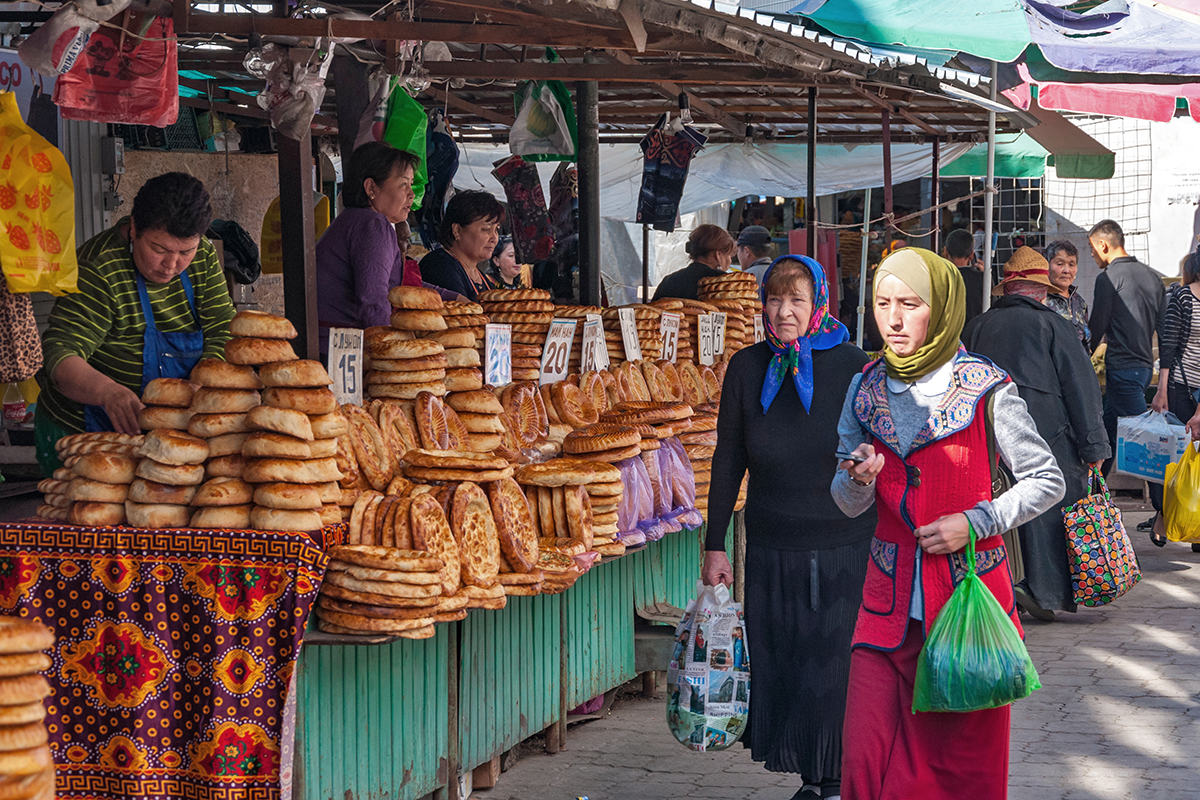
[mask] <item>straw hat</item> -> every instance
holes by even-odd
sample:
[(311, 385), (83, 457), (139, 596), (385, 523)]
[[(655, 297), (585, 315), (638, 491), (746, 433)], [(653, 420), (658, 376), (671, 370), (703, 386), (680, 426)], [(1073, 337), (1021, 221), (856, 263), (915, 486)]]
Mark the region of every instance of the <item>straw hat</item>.
[(1044, 285), (1051, 291), (1058, 291), (1049, 278), (1049, 264), (1045, 257), (1029, 246), (1023, 246), (1015, 251), (1003, 268), (1004, 278), (992, 290), (992, 295), (999, 295), (1004, 293), (1004, 288), (1007, 284), (1017, 281), (1026, 281)]

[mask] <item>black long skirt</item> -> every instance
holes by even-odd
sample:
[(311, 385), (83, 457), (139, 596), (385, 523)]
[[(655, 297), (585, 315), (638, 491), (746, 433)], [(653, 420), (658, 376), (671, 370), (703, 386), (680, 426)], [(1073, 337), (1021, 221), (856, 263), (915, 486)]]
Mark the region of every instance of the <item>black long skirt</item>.
[(841, 778), (843, 720), (850, 666), (851, 642), (866, 573), (870, 543), (869, 539), (829, 550), (789, 551), (747, 544), (744, 610), (751, 667), (750, 721), (742, 740), (754, 759), (773, 772), (799, 773), (808, 784)]

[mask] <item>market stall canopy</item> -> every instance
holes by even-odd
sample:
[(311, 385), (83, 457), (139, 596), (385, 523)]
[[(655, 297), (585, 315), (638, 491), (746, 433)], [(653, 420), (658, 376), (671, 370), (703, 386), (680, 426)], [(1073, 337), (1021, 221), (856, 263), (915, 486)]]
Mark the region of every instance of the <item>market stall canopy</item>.
[[(1024, 132), (1015, 136), (1006, 136), (997, 141), (994, 160), (995, 176), (999, 178), (1039, 178), (1044, 175), (1049, 152)], [(987, 168), (987, 144), (980, 144), (972, 147), (969, 151), (940, 170), (940, 178), (966, 177), (985, 177)]]
[[(749, 195), (799, 197), (806, 196), (807, 148), (802, 144), (768, 143), (747, 147), (732, 143), (707, 146), (692, 159), (678, 212), (686, 214)], [(818, 145), (816, 155), (817, 196), (883, 185), (882, 147), (878, 145)], [(617, 144), (601, 147), (600, 216), (632, 223), (635, 219), (644, 161), (640, 148), (634, 144)], [(456, 183), (464, 188), (480, 188), (502, 196), (504, 191), (491, 173), (493, 163), (508, 156), (506, 145), (467, 144), (463, 149)], [(897, 183), (929, 175), (931, 166), (929, 145), (897, 144), (892, 146), (892, 177)], [(968, 142), (944, 146), (939, 153), (941, 164), (949, 164), (972, 148)], [(544, 164), (539, 167), (545, 188), (555, 165)]]

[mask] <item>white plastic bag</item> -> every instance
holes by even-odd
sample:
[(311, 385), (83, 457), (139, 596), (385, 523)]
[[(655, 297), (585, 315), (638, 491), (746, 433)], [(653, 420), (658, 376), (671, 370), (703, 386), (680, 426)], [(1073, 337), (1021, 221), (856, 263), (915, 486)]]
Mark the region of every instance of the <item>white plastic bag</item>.
[[(328, 44), (322, 50), (322, 40), (318, 38), (315, 49), (293, 51), (270, 43), (252, 50), (244, 60), (244, 66), (250, 74), (266, 80), (267, 84), (257, 98), (258, 105), (269, 113), (272, 124), (280, 133), (298, 141), (310, 128), (312, 120), (323, 101), (325, 93), (325, 79), (334, 54), (334, 47)], [(293, 60), (293, 55), (306, 56), (301, 60)]]
[(1186, 427), (1173, 414), (1164, 414), (1151, 410), (1139, 416), (1118, 418), (1118, 428), (1115, 469), (1117, 473), (1163, 484), (1167, 464), (1176, 463), (1180, 460), (1190, 439)]
[(555, 154), (572, 157), (575, 153), (575, 145), (571, 138), (564, 110), (546, 82), (529, 82), (516, 119), (510, 131), (509, 145), (511, 154), (523, 156), (542, 154)]
[(702, 752), (726, 749), (738, 741), (747, 726), (750, 692), (750, 662), (742, 606), (732, 600), (728, 587), (722, 585), (711, 587), (697, 582), (697, 598), (689, 603), (675, 633), (676, 642), (667, 675), (667, 722), (675, 738), (690, 749)]

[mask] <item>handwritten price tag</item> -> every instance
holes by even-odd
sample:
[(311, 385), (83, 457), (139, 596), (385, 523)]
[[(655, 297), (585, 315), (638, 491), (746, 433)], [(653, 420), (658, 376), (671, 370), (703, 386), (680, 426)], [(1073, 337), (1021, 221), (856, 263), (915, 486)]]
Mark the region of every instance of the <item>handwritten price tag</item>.
[(699, 361), (701, 365), (712, 366), (715, 362), (713, 346), (713, 327), (714, 323), (713, 314), (700, 314), (697, 318), (697, 335), (699, 351)]
[(512, 382), (512, 326), (507, 324), (486, 324), (485, 329), (485, 380), (487, 384), (494, 386), (503, 386)]
[(725, 349), (725, 334), (727, 315), (725, 312), (716, 312), (712, 314), (713, 320), (713, 351), (714, 355), (719, 355), (724, 353)]
[(681, 319), (681, 315), (676, 313), (664, 312), (661, 317), (660, 330), (663, 341), (662, 357), (672, 363), (676, 362)]
[(602, 318), (599, 314), (588, 314), (583, 329), (583, 347), (581, 369), (585, 371), (596, 371), (607, 369), (610, 363)]
[(327, 370), (333, 381), (332, 389), (339, 404), (350, 403), (362, 405), (363, 341), (363, 330), (348, 328), (331, 328), (329, 332), (329, 341)]
[(754, 340), (756, 344), (765, 340), (765, 328), (762, 314), (756, 314), (754, 317)]
[(576, 319), (553, 319), (543, 347), (539, 384), (544, 385), (563, 380), (567, 374), (569, 358), (576, 326)]
[(642, 359), (638, 334), (635, 310), (631, 308), (622, 308), (618, 310), (619, 315), (620, 327), (627, 361), (638, 361)]

